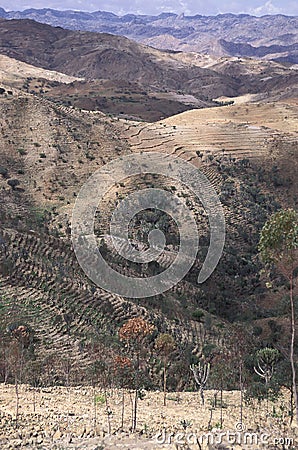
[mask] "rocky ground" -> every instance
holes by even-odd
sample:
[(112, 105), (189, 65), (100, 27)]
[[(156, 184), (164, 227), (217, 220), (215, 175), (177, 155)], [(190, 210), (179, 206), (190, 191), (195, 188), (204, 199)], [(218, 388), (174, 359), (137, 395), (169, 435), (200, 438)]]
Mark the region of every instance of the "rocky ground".
[[(69, 389), (65, 387), (33, 388), (26, 385), (19, 386), (19, 416), (16, 422), (16, 399), (14, 386), (1, 384), (0, 389), (0, 446), (3, 450), (16, 448), (37, 449), (129, 449), (155, 450), (160, 449), (243, 449), (248, 450), (263, 449), (294, 449), (298, 434), (295, 425), (291, 426), (287, 412), (289, 404), (288, 398), (282, 397), (276, 403), (262, 404), (253, 403), (244, 406), (242, 425), (240, 419), (240, 396), (238, 392), (225, 392), (223, 396), (223, 426), (220, 430), (220, 407), (213, 408), (215, 391), (206, 391), (205, 406), (201, 406), (198, 394), (193, 392), (169, 393), (167, 397), (167, 405), (163, 407), (163, 395), (159, 392), (146, 392), (144, 399), (139, 401), (139, 407), (137, 429), (135, 433), (131, 433), (131, 418), (132, 404), (130, 391), (110, 390), (105, 393), (101, 390), (83, 386), (73, 387)], [(124, 422), (122, 428), (122, 400), (124, 394)], [(207, 437), (208, 429), (211, 434)]]

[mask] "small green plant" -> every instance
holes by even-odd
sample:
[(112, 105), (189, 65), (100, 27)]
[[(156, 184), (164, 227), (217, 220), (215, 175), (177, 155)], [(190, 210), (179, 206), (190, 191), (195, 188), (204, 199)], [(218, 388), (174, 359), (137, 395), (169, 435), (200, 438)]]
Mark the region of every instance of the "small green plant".
[(279, 354), (278, 350), (271, 348), (266, 348), (259, 350), (257, 354), (257, 368), (255, 365), (254, 370), (259, 376), (265, 380), (266, 386), (267, 386), (273, 376), (274, 368), (279, 356)]
[(278, 412), (274, 404), (272, 410), (272, 412), (271, 416), (274, 418), (282, 419), (285, 415), (286, 411), (287, 413), (287, 409), (282, 403), (279, 408), (279, 410)]
[(95, 396), (94, 400), (96, 404), (105, 404), (106, 400), (106, 396), (104, 395), (95, 395)]
[(40, 152), (40, 158), (44, 159), (45, 157), (46, 159), (46, 155), (43, 151), (41, 154)]
[(226, 402), (221, 402), (220, 399), (218, 401), (216, 397), (208, 399), (208, 402), (211, 407), (214, 408), (220, 407), (224, 409), (227, 409), (228, 406)]
[(143, 425), (143, 429), (141, 430), (141, 434), (144, 434), (148, 437), (150, 429), (148, 425), (146, 423)]

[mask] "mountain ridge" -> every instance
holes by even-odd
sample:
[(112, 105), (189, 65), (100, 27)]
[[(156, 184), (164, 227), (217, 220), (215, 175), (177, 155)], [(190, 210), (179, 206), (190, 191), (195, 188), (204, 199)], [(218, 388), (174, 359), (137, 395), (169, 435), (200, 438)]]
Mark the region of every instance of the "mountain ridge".
[[(8, 19), (30, 19), (51, 25), (76, 30), (108, 33), (125, 36), (136, 41), (151, 45), (157, 48), (166, 49), (212, 53), (214, 49), (208, 44), (213, 40), (218, 41), (222, 39), (233, 44), (248, 44), (252, 46), (251, 56), (258, 57), (259, 47), (269, 47), (273, 46), (290, 47), (298, 42), (298, 18), (294, 16), (276, 15), (266, 15), (259, 17), (243, 14), (238, 15), (229, 13), (215, 16), (204, 16), (198, 15), (192, 16), (180, 15), (172, 13), (163, 13), (158, 16), (128, 14), (121, 16), (106, 11), (85, 12), (68, 10), (62, 11), (49, 8), (41, 9), (35, 9), (31, 8), (23, 11), (16, 11), (6, 12), (4, 9), (0, 10), (0, 17)], [(268, 58), (277, 60), (280, 56), (284, 62), (298, 63), (297, 49), (284, 49), (280, 48), (277, 52), (268, 53)], [(163, 36), (169, 36), (177, 40), (169, 47)], [(220, 54), (234, 56), (236, 55), (231, 50), (223, 48)], [(286, 51), (287, 55), (278, 55)], [(239, 56), (245, 56), (241, 52)]]

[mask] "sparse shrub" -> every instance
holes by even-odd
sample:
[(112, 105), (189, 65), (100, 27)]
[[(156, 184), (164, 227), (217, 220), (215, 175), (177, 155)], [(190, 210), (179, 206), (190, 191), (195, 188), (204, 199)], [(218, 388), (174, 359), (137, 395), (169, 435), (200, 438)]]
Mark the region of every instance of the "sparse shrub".
[(19, 180), (15, 179), (9, 179), (7, 182), (7, 184), (14, 190), (19, 184), (20, 186), (20, 184)]
[(254, 336), (258, 336), (257, 337), (262, 335), (263, 329), (261, 326), (257, 325), (253, 327), (253, 332)]
[(86, 158), (90, 160), (91, 161), (95, 160), (95, 156), (92, 155), (88, 153), (86, 153)]
[(184, 419), (180, 421), (179, 424), (180, 425), (181, 425), (184, 430), (185, 430), (190, 427), (192, 426), (192, 422), (190, 420)]
[(8, 172), (7, 168), (6, 168), (2, 166), (0, 166), (0, 175), (1, 175), (5, 178), (7, 177), (8, 173)]
[(204, 311), (201, 310), (201, 309), (197, 309), (199, 310), (194, 311), (192, 315), (192, 317), (195, 321), (202, 322), (203, 322), (203, 319), (205, 315)]

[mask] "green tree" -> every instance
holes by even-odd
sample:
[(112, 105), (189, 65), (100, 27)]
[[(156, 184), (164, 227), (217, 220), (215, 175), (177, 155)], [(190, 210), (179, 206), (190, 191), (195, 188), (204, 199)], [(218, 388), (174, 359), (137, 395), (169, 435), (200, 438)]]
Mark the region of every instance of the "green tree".
[(278, 269), (285, 277), (289, 283), (291, 314), (291, 335), (290, 358), (292, 373), (292, 381), (296, 412), (296, 421), (298, 425), (298, 403), (296, 381), (296, 375), (294, 355), (295, 333), (295, 309), (293, 291), (294, 293), (294, 274), (297, 267), (298, 241), (298, 213), (292, 209), (286, 209), (275, 213), (265, 224), (262, 230), (258, 248), (261, 260), (269, 268), (274, 267)]

